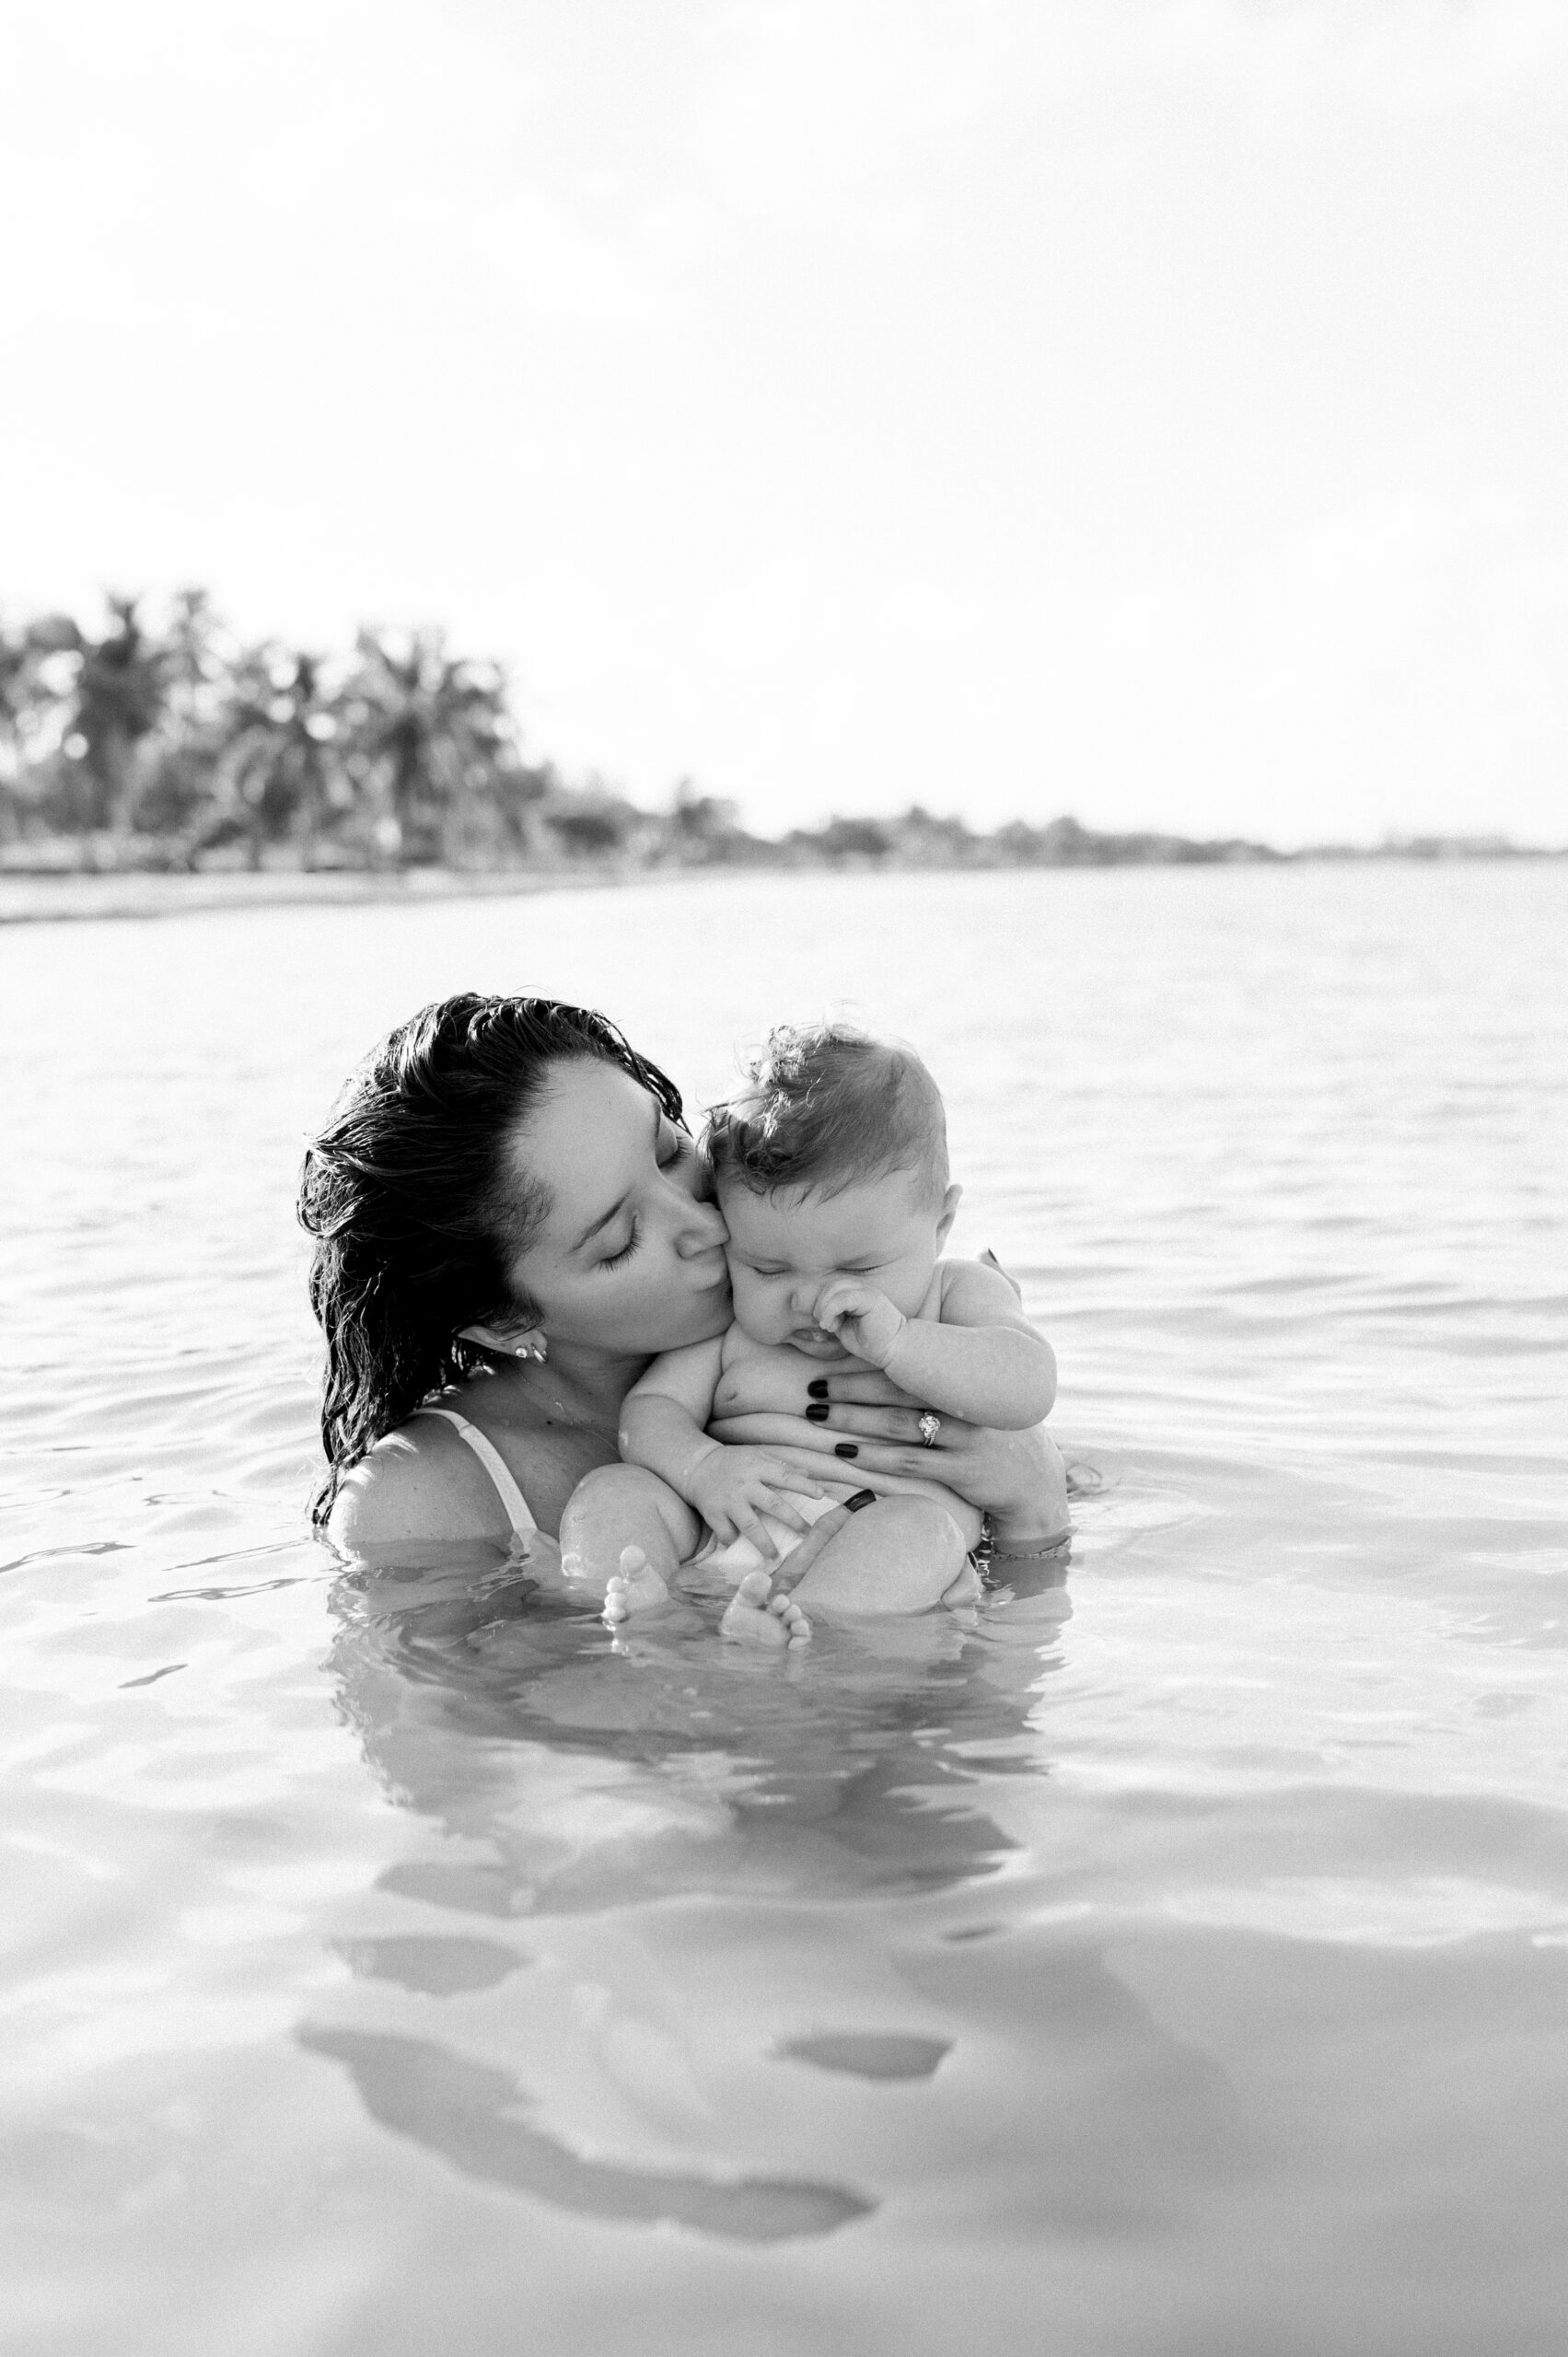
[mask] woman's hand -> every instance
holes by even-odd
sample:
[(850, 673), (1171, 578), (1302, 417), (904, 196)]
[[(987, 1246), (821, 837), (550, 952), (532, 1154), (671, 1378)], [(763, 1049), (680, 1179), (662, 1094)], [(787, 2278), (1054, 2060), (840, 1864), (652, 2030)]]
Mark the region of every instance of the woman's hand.
[[(706, 1429), (725, 1444), (761, 1444), (834, 1487), (846, 1486), (860, 1474), (940, 1481), (989, 1515), (999, 1550), (1010, 1543), (1030, 1551), (1068, 1530), (1069, 1519), (1065, 1472), (1059, 1451), (1042, 1425), (1010, 1432), (980, 1426), (946, 1413), (937, 1415), (935, 1440), (927, 1446), (919, 1428), (928, 1407), (880, 1371), (816, 1376), (797, 1411), (773, 1394), (767, 1412), (715, 1414)], [(1021, 1289), (988, 1249), (979, 1257), (1004, 1275), (1021, 1298)], [(796, 1415), (809, 1420), (810, 1446), (796, 1423)], [(842, 1466), (825, 1465), (823, 1456), (839, 1456)]]
[[(777, 1413), (714, 1418), (709, 1434), (726, 1443), (760, 1443), (794, 1460), (835, 1484), (883, 1474), (942, 1482), (990, 1515), (997, 1541), (1036, 1548), (1067, 1529), (1065, 1478), (1060, 1455), (1042, 1425), (1020, 1431), (998, 1431), (943, 1413), (937, 1417), (935, 1441), (927, 1446), (919, 1429), (924, 1408), (880, 1374), (861, 1373), (819, 1377), (812, 1383), (810, 1452), (792, 1442), (786, 1420)], [(842, 1457), (840, 1466), (826, 1465), (818, 1451)]]
[[(811, 1385), (818, 1400), (830, 1401), (826, 1425), (853, 1436), (856, 1467), (913, 1478), (937, 1478), (989, 1515), (999, 1550), (1008, 1542), (1032, 1548), (1067, 1529), (1069, 1518), (1065, 1470), (1058, 1448), (1040, 1425), (1013, 1432), (970, 1424), (950, 1415), (938, 1416), (935, 1441), (927, 1446), (919, 1428), (924, 1407), (879, 1375), (830, 1377)], [(1022, 1287), (988, 1248), (978, 1257), (1004, 1276), (1021, 1300)]]
[(870, 1376), (827, 1377), (829, 1414), (814, 1421), (855, 1445), (855, 1470), (940, 1481), (991, 1515), (998, 1542), (1007, 1537), (1038, 1544), (1066, 1527), (1065, 1489), (1059, 1454), (1042, 1425), (1020, 1431), (999, 1431), (946, 1414), (937, 1415), (935, 1441), (928, 1445), (921, 1434), (922, 1406), (895, 1392), (896, 1404), (884, 1404), (877, 1392), (894, 1388)]

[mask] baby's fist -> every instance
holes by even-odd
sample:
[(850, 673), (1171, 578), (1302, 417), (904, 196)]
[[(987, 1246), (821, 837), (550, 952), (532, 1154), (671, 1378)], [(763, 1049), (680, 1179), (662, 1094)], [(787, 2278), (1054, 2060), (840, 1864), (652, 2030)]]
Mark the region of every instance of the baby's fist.
[(884, 1366), (907, 1322), (903, 1315), (880, 1290), (857, 1277), (831, 1279), (819, 1294), (812, 1310), (816, 1324), (831, 1333), (856, 1356), (876, 1366)]

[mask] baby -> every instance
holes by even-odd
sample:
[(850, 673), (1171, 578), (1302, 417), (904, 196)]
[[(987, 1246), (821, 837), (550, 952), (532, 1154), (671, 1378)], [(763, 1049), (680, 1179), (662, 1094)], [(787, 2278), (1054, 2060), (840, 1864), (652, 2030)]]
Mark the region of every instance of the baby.
[[(691, 1562), (740, 1582), (726, 1630), (739, 1635), (739, 1618), (775, 1616), (768, 1635), (801, 1640), (808, 1631), (799, 1603), (771, 1592), (772, 1578), (814, 1522), (854, 1490), (856, 1519), (833, 1539), (835, 1608), (878, 1612), (924, 1609), (956, 1588), (981, 1533), (981, 1512), (939, 1480), (840, 1470), (856, 1448), (828, 1438), (825, 1376), (882, 1374), (925, 1410), (920, 1434), (935, 1451), (943, 1414), (993, 1428), (1029, 1428), (1047, 1416), (1055, 1397), (1055, 1359), (997, 1268), (940, 1257), (961, 1194), (949, 1181), (943, 1103), (931, 1075), (913, 1051), (832, 1025), (774, 1030), (742, 1094), (711, 1112), (704, 1144), (728, 1234), (735, 1321), (721, 1337), (659, 1356), (626, 1397), (619, 1437), (622, 1457), (658, 1475), (700, 1515), (709, 1533)], [(771, 1445), (726, 1445), (709, 1434), (711, 1420), (765, 1419)], [(800, 1585), (801, 1602), (822, 1601), (810, 1572)]]

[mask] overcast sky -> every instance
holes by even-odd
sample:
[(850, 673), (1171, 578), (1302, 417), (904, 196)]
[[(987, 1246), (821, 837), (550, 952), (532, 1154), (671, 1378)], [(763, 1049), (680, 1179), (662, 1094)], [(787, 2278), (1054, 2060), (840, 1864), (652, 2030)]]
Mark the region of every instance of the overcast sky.
[(660, 799), (687, 772), (764, 826), (906, 806), (1298, 840), (1446, 829), (1568, 841), (1568, 7), (1560, 0), (84, 0), (6, 11), (0, 589), (6, 611), (89, 600), (98, 587), (208, 584), (238, 626), (331, 644), (360, 620), (445, 621), (462, 648), (508, 661), (532, 748)]

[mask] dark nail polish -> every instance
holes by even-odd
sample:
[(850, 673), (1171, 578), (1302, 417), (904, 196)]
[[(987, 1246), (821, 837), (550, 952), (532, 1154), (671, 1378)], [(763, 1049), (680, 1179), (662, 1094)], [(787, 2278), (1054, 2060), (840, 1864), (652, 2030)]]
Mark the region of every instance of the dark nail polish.
[(877, 1493), (869, 1490), (864, 1490), (855, 1493), (844, 1502), (846, 1511), (854, 1513), (875, 1502)]
[(839, 1458), (853, 1459), (858, 1457), (858, 1446), (849, 1443), (836, 1444), (833, 1454)]
[(826, 1400), (829, 1396), (829, 1384), (826, 1378), (818, 1378), (809, 1382), (807, 1386), (808, 1398), (815, 1400)]
[(807, 1420), (816, 1424), (823, 1424), (828, 1422), (830, 1411), (827, 1402), (814, 1401), (805, 1410)]

